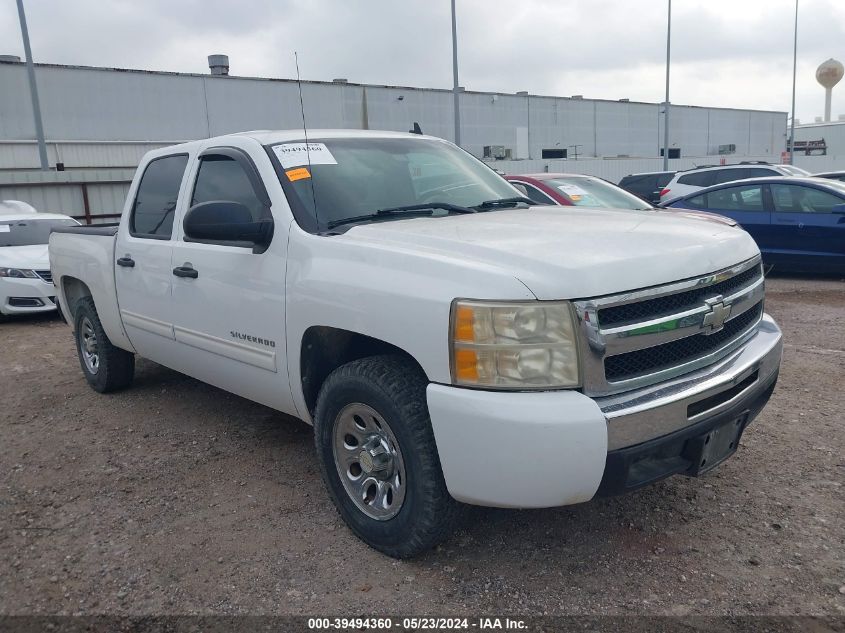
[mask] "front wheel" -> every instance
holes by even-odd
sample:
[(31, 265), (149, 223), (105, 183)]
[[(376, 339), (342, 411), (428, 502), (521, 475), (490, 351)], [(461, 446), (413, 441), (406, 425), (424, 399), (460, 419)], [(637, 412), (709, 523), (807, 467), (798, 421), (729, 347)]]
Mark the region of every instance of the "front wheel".
[(425, 399), (426, 379), (417, 366), (399, 356), (378, 356), (353, 361), (335, 370), (326, 380), (319, 394), (314, 420), (316, 449), (323, 479), (341, 516), (354, 533), (373, 548), (395, 558), (409, 558), (427, 550), (451, 534), (461, 507), (448, 493), (441, 468)]
[(125, 388), (131, 384), (134, 374), (134, 355), (113, 345), (108, 338), (101, 323), (92, 298), (86, 296), (77, 302), (74, 317), (76, 345), (81, 367), (87, 381), (95, 391), (103, 393)]

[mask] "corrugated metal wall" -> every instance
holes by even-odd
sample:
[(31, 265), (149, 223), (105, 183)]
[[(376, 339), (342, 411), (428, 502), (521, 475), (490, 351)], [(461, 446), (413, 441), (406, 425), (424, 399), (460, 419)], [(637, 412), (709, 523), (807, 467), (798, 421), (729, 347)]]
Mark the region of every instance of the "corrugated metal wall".
[[(36, 67), (46, 138), (59, 141), (58, 151), (67, 167), (120, 166), (138, 159), (142, 144), (122, 149), (96, 144), (65, 144), (74, 141), (126, 141), (163, 144), (244, 130), (298, 128), (302, 124), (297, 83), (291, 81), (40, 65)], [(655, 104), (504, 94), (466, 92), (461, 95), (462, 146), (480, 157), (486, 144), (509, 147), (515, 157), (540, 158), (544, 149), (565, 148), (582, 156), (658, 156), (663, 139), (660, 106)], [(358, 128), (408, 130), (416, 120), (426, 133), (453, 140), (452, 93), (442, 90), (306, 82), (302, 86), (307, 124), (312, 128)], [(670, 117), (670, 146), (680, 148), (684, 157), (716, 154), (720, 144), (736, 144), (738, 155), (778, 157), (785, 145), (786, 113), (673, 106)], [(38, 166), (34, 149), (1, 142), (34, 139), (33, 126), (24, 64), (0, 62), (0, 169)]]
[(17, 171), (0, 173), (0, 200), (19, 200), (29, 203), (39, 211), (62, 213), (95, 223), (116, 221), (114, 217), (101, 217), (121, 214), (134, 170), (130, 169), (95, 170), (81, 170), (70, 172), (23, 172)]

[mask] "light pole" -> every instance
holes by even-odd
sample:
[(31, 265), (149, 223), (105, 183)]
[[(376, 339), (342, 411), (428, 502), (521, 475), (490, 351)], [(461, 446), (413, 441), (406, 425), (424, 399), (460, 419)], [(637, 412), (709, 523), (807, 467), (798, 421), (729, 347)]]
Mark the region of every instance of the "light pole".
[(39, 101), (35, 77), (34, 68), (25, 14), (23, 4), (23, 0), (17, 0), (17, 5), (26, 60), (36, 134), (38, 145), (41, 169), (45, 171), (49, 170), (49, 165), (48, 161)]
[(667, 32), (666, 55), (666, 78), (664, 110), (664, 136), (663, 159), (663, 170), (668, 172), (669, 168), (669, 110), (670, 106), (669, 102), (670, 80), (670, 54), (671, 32), (671, 11), (672, 1), (668, 0)]
[(794, 38), (793, 59), (793, 71), (792, 94), (791, 114), (792, 114), (790, 131), (789, 148), (789, 165), (794, 164), (794, 147), (795, 115), (796, 85), (797, 63), (797, 46), (798, 24), (798, 0), (795, 0)]
[(457, 39), (456, 14), (456, 0), (451, 0), (452, 37), (453, 59), (453, 89), (454, 111), (454, 140), (456, 145), (461, 146), (460, 121), (459, 87), (458, 70)]

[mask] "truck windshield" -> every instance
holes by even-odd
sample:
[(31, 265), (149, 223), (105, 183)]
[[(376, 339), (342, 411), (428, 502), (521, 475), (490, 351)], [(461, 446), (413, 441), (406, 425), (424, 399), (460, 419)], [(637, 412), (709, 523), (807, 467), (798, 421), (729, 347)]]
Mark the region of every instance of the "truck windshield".
[[(296, 197), (291, 202), (313, 218), (318, 229), (337, 224), (348, 218), (371, 215), (377, 211), (435, 202), (462, 207), (473, 207), (487, 201), (519, 197), (519, 192), (500, 176), (474, 157), (444, 141), (421, 138), (359, 138), (321, 139), (309, 139), (308, 153), (303, 142), (280, 143), (269, 147), (281, 164), (283, 185), (289, 197)], [(408, 215), (394, 214), (383, 219), (400, 219)], [(450, 212), (441, 210), (438, 215)]]
[(47, 244), (51, 230), (55, 227), (78, 225), (74, 219), (32, 219), (4, 220), (0, 215), (0, 247), (36, 245)]

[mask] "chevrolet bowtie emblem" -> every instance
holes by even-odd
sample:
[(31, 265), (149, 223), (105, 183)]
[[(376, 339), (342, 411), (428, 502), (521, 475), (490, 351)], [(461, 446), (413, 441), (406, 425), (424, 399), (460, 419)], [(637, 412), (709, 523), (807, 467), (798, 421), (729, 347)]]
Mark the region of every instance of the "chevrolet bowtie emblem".
[(705, 300), (709, 311), (704, 313), (704, 317), (702, 321), (702, 329), (704, 334), (708, 335), (719, 331), (723, 329), (725, 323), (730, 315), (732, 306), (724, 304), (722, 295)]

